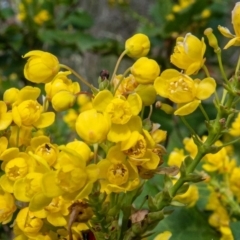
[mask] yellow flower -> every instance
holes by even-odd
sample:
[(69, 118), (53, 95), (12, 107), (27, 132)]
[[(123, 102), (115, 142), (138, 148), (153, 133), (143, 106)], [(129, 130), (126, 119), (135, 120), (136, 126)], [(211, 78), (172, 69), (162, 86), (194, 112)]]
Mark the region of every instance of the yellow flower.
[(48, 222), (54, 226), (67, 226), (67, 221), (65, 217), (66, 216), (69, 214), (69, 210), (68, 209), (72, 203), (72, 201), (68, 201), (64, 200), (61, 196), (51, 199), (53, 200), (45, 207), (40, 211), (34, 211), (34, 215), (37, 217), (42, 218), (46, 218)]
[(185, 193), (177, 195), (172, 199), (175, 201), (177, 201), (186, 205), (188, 206), (186, 207), (193, 207), (196, 203), (199, 198), (199, 194), (198, 189), (196, 185), (190, 185), (188, 189)]
[(25, 78), (32, 82), (37, 83), (47, 83), (52, 81), (55, 76), (58, 72), (60, 68), (58, 59), (53, 55), (47, 52), (36, 50), (29, 52), (23, 56), (24, 58), (29, 57), (29, 58), (24, 68), (24, 74)]
[(205, 58), (203, 58), (206, 48), (203, 37), (201, 41), (196, 37), (189, 33), (187, 34), (186, 34), (185, 38), (181, 37), (177, 38), (177, 40), (176, 45), (174, 49), (174, 53), (172, 54), (170, 59), (173, 64), (179, 68), (183, 70), (185, 70), (185, 74), (190, 75), (197, 73), (199, 70), (203, 65), (205, 61)]
[[(133, 75), (131, 73), (129, 76), (124, 78), (121, 83), (118, 87), (115, 95), (122, 95), (126, 96), (130, 94), (138, 85), (138, 84), (135, 79)], [(119, 82), (122, 77), (122, 75), (116, 75), (113, 81), (114, 88), (116, 88), (119, 83)]]
[(238, 113), (237, 117), (235, 119), (232, 124), (230, 129), (229, 132), (232, 136), (236, 136), (234, 137), (240, 136), (240, 113)]
[(138, 58), (143, 57), (147, 55), (150, 49), (150, 42), (148, 36), (147, 36), (144, 34), (139, 33), (132, 36), (132, 37), (126, 40), (125, 44), (125, 48), (127, 51), (127, 55), (133, 58)]
[(7, 112), (7, 107), (5, 102), (1, 101), (0, 102), (0, 130), (5, 130), (12, 122), (12, 114), (11, 112)]
[(184, 138), (183, 143), (186, 150), (187, 152), (188, 150), (188, 152), (193, 159), (197, 154), (198, 150), (198, 149), (196, 144), (194, 143), (193, 138)]
[(228, 38), (232, 38), (231, 39), (225, 46), (224, 49), (226, 49), (232, 46), (240, 46), (240, 31), (239, 27), (240, 23), (240, 2), (237, 2), (232, 12), (232, 22), (235, 33), (235, 35), (230, 32), (228, 28), (224, 27), (223, 27), (219, 25), (218, 28), (222, 35)]
[(173, 165), (180, 167), (182, 163), (186, 156), (185, 157), (184, 153), (182, 149), (174, 149), (170, 154), (168, 160), (168, 165), (171, 166), (175, 166)]
[(50, 16), (48, 11), (46, 10), (41, 10), (36, 16), (34, 16), (33, 20), (35, 20), (33, 21), (39, 25), (43, 25), (42, 24), (50, 19)]
[(17, 126), (12, 126), (10, 127), (11, 133), (9, 140), (9, 145), (12, 147), (19, 147), (23, 145), (26, 146), (28, 146), (32, 137), (32, 129), (31, 127), (27, 127), (21, 126), (20, 128)]
[(23, 152), (19, 152), (19, 148), (9, 148), (0, 156), (3, 161), (1, 168), (6, 172), (2, 175), (0, 179), (0, 184), (3, 190), (6, 192), (12, 193), (14, 190), (14, 185), (16, 181), (25, 177), (28, 173), (33, 171), (35, 166), (35, 161), (27, 154)]
[(173, 113), (176, 115), (187, 115), (195, 111), (201, 102), (201, 100), (204, 100), (210, 97), (215, 90), (216, 86), (216, 83), (214, 79), (209, 77), (202, 80), (196, 79), (194, 80), (188, 76), (177, 71), (173, 69), (168, 69), (163, 71), (161, 75), (154, 81), (154, 86), (158, 94), (163, 97), (168, 98), (173, 102), (178, 104), (178, 109)]
[(73, 109), (69, 109), (63, 117), (63, 121), (70, 127), (68, 128), (75, 129), (75, 126), (78, 115), (77, 111)]
[[(224, 147), (216, 153), (214, 154), (208, 153), (210, 154), (205, 155), (204, 160), (203, 169), (204, 169), (209, 172), (218, 171), (221, 173), (230, 173), (235, 166), (235, 161), (229, 157), (227, 152), (227, 148)], [(215, 144), (216, 146), (220, 146), (222, 145), (221, 141), (217, 141)]]
[(173, 7), (172, 11), (174, 12), (178, 12), (188, 7), (196, 1), (194, 0), (179, 0), (178, 2), (180, 3), (178, 4), (173, 5)]
[(78, 134), (82, 139), (91, 144), (98, 143), (100, 143), (106, 140), (111, 124), (109, 117), (104, 113), (97, 112), (97, 110), (95, 109), (91, 109), (80, 113), (76, 121), (76, 130)]
[(55, 119), (55, 114), (52, 112), (42, 112), (43, 110), (42, 106), (34, 99), (30, 99), (22, 102), (18, 105), (14, 105), (12, 110), (13, 120), (19, 128), (20, 127), (22, 126), (29, 127), (43, 128), (47, 127), (53, 123)]
[(106, 191), (107, 193), (114, 192), (122, 192), (131, 191), (138, 187), (140, 182), (139, 180), (137, 168), (133, 165), (128, 162), (123, 155), (119, 155), (119, 159), (117, 155), (115, 159), (109, 158), (101, 160), (97, 165), (100, 170), (99, 178), (100, 180), (102, 191)]
[[(81, 155), (76, 151), (71, 148), (70, 146), (59, 148), (62, 150), (59, 155), (58, 162), (56, 167), (57, 171), (52, 170), (44, 174), (43, 179), (41, 184), (43, 191), (44, 195), (50, 198), (61, 196), (65, 199), (68, 200), (82, 199), (88, 196), (88, 195), (92, 190), (93, 184), (98, 178), (99, 170), (95, 164), (91, 164), (87, 165), (85, 159), (86, 155)], [(76, 144), (79, 145), (79, 143)]]
[(156, 96), (157, 94), (155, 89), (153, 85), (151, 84), (140, 84), (135, 88), (135, 92), (141, 97), (143, 105), (146, 106), (152, 105), (156, 100)]
[(74, 94), (80, 92), (80, 86), (78, 82), (72, 82), (72, 80), (67, 77), (67, 76), (72, 73), (69, 71), (65, 71), (67, 72), (59, 72), (54, 78), (51, 82), (45, 84), (45, 89), (47, 97), (47, 98), (51, 100), (52, 99), (54, 95), (63, 90), (68, 91)]
[(96, 95), (93, 101), (93, 107), (98, 111), (108, 115), (111, 122), (111, 127), (107, 137), (108, 141), (117, 142), (125, 140), (130, 136), (131, 132), (135, 126), (139, 126), (139, 120), (137, 116), (142, 108), (142, 103), (141, 99), (138, 94), (135, 93), (128, 95), (127, 99), (122, 96), (113, 97), (112, 93), (107, 90), (103, 90)]
[(48, 164), (49, 166), (53, 166), (56, 162), (58, 157), (59, 149), (58, 151), (58, 146), (55, 144), (51, 144), (50, 142), (50, 138), (46, 136), (42, 135), (44, 136), (37, 136), (32, 138), (30, 142), (30, 146), (27, 148), (26, 152), (28, 152), (30, 151), (35, 154), (39, 156), (45, 160)]
[(12, 218), (13, 213), (14, 213), (17, 208), (15, 204), (15, 200), (12, 194), (1, 191), (0, 192), (0, 223), (2, 224), (6, 224), (10, 222)]
[(34, 213), (30, 212), (28, 207), (27, 207), (20, 210), (16, 218), (16, 223), (18, 227), (24, 234), (25, 235), (30, 238), (31, 237), (36, 237), (36, 236), (40, 231), (43, 225), (43, 221), (40, 219), (34, 216)]
[(30, 172), (24, 177), (17, 180), (14, 185), (14, 195), (17, 200), (25, 202), (30, 202), (36, 194), (41, 193), (42, 191), (41, 187), (41, 183), (43, 175), (42, 173), (32, 172)]
[(131, 70), (132, 75), (134, 76), (136, 81), (141, 84), (146, 84), (153, 83), (155, 79), (159, 76), (160, 72), (160, 68), (158, 64), (155, 60), (147, 58), (148, 57), (141, 57), (132, 65)]

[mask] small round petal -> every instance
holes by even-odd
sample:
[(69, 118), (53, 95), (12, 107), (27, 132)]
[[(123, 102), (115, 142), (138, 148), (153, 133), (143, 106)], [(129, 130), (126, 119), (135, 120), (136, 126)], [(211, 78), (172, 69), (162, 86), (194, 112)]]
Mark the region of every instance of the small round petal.
[(52, 105), (55, 111), (60, 112), (60, 111), (64, 111), (70, 108), (75, 104), (77, 97), (76, 95), (68, 91), (67, 91), (64, 90), (59, 92), (54, 95), (51, 101), (52, 103)]
[(208, 98), (213, 94), (216, 89), (216, 83), (214, 79), (212, 78), (206, 78), (204, 79), (198, 83), (197, 91), (196, 93), (196, 97), (201, 100), (204, 100)]
[(113, 98), (113, 97), (112, 93), (108, 90), (102, 90), (104, 91), (100, 91), (94, 98), (92, 102), (93, 106), (97, 111), (104, 112), (106, 108)]
[(130, 94), (127, 99), (128, 103), (129, 102), (132, 113), (135, 116), (139, 114), (139, 113), (142, 109), (142, 101), (140, 97), (137, 93), (132, 93), (134, 94)]
[(126, 124), (124, 125), (116, 124), (112, 124), (111, 128), (107, 136), (107, 139), (112, 142), (118, 142), (123, 141), (130, 137), (131, 132), (129, 128)]
[(174, 116), (175, 115), (183, 116), (188, 115), (195, 111), (201, 102), (200, 100), (195, 100), (191, 102), (183, 105), (179, 105), (178, 109), (174, 112)]
[(10, 88), (6, 90), (3, 95), (3, 99), (6, 104), (12, 104), (17, 100), (17, 96), (19, 92), (19, 89), (15, 88)]
[(127, 55), (133, 58), (138, 58), (143, 57), (147, 55), (150, 49), (150, 42), (148, 36), (147, 36), (143, 34), (139, 33), (140, 34), (136, 34), (130, 38), (126, 40), (125, 44), (125, 48), (127, 51)]
[(46, 112), (41, 114), (39, 119), (33, 124), (35, 126), (33, 127), (40, 128), (45, 128), (49, 126), (54, 123), (55, 119), (55, 113), (53, 112)]
[(153, 104), (156, 100), (156, 91), (152, 84), (139, 84), (135, 90), (136, 93), (141, 97), (143, 105), (145, 106), (149, 106)]

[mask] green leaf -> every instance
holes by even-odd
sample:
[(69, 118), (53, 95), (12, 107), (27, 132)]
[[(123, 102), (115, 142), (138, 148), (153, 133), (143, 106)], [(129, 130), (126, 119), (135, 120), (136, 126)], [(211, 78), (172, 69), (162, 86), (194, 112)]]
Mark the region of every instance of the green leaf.
[(219, 234), (210, 227), (208, 223), (208, 219), (204, 212), (199, 211), (196, 207), (191, 208), (176, 208), (173, 213), (161, 221), (156, 228), (157, 232), (152, 238), (148, 238), (151, 240), (158, 234), (165, 231), (170, 231), (172, 234), (171, 240), (207, 240), (205, 239), (212, 240), (219, 240), (220, 238)]
[(234, 239), (240, 239), (240, 230), (239, 225), (240, 227), (240, 221), (236, 221), (238, 222), (230, 222), (230, 227), (232, 231), (232, 233), (234, 237)]
[(85, 29), (90, 28), (93, 24), (93, 20), (90, 15), (86, 12), (81, 10), (77, 10), (76, 12), (71, 12), (63, 23), (63, 26), (68, 27), (66, 26), (71, 25), (76, 28)]

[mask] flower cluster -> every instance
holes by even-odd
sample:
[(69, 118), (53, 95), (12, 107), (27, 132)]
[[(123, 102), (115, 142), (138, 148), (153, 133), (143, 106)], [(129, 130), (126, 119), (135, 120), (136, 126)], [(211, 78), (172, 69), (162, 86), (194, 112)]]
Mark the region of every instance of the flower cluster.
[[(14, 214), (13, 228), (15, 240), (40, 239), (83, 239), (94, 234), (94, 239), (142, 239), (149, 234), (166, 215), (170, 211), (164, 209), (171, 205), (193, 207), (201, 197), (200, 192), (195, 183), (201, 181), (210, 187), (211, 194), (205, 209), (211, 212), (208, 223), (222, 233), (222, 239), (234, 239), (230, 228), (231, 214), (226, 210), (231, 209), (235, 215), (240, 216), (239, 204), (240, 200), (240, 169), (234, 156), (232, 144), (240, 139), (226, 142), (223, 138), (239, 137), (240, 121), (239, 114), (233, 121), (236, 111), (236, 105), (239, 98), (239, 62), (235, 75), (228, 80), (219, 61), (225, 83), (222, 99), (218, 99), (217, 83), (210, 75), (205, 64), (207, 60), (205, 56), (206, 46), (204, 38), (200, 39), (190, 33), (178, 38), (170, 61), (178, 70), (172, 68), (162, 70), (156, 60), (146, 57), (150, 50), (150, 40), (146, 35), (139, 33), (126, 40), (124, 49), (117, 62), (111, 78), (106, 70), (101, 71), (98, 81), (98, 87), (94, 86), (68, 66), (61, 64), (59, 59), (50, 53), (37, 50), (30, 51), (22, 57), (27, 59), (24, 69), (24, 77), (35, 86), (26, 86), (20, 89), (12, 88), (6, 90), (0, 103), (0, 156), (2, 173), (0, 179), (0, 223), (5, 224), (11, 223)], [(152, 120), (152, 112), (162, 113), (159, 109), (168, 114), (178, 115), (192, 135), (183, 140), (183, 148), (170, 149), (168, 156), (164, 144), (168, 136), (167, 131), (161, 128), (160, 124)], [(48, 132), (47, 128), (59, 121), (58, 114), (64, 114), (63, 118), (75, 136), (74, 140), (66, 139), (64, 144), (59, 144)], [(207, 135), (200, 137), (187, 121), (185, 117), (199, 108), (205, 118)], [(136, 199), (144, 193), (144, 188), (155, 176), (160, 174), (164, 175), (163, 186), (157, 185), (158, 192), (144, 194), (143, 204), (134, 204)], [(201, 102), (212, 97), (215, 92), (216, 119), (210, 120)], [(233, 23), (236, 34), (225, 48), (238, 44), (237, 28), (239, 21), (239, 2), (233, 10)], [(131, 58), (135, 61), (124, 73), (117, 74), (119, 64), (125, 55)], [(220, 55), (220, 49), (211, 29), (205, 32), (211, 47)], [(79, 83), (71, 79), (71, 75), (75, 75), (81, 82), (89, 87), (89, 91), (82, 91)], [(154, 239), (169, 239), (173, 234), (166, 230)], [(218, 27), (224, 36), (230, 37), (225, 28)], [(202, 69), (207, 77), (195, 77)], [(195, 171), (201, 160), (201, 170)]]

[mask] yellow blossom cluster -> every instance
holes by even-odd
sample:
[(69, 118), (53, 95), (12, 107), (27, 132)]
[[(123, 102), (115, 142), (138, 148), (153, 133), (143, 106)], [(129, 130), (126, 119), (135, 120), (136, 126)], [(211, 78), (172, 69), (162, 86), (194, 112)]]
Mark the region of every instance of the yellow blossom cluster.
[[(200, 39), (190, 33), (176, 39), (176, 44), (170, 59), (171, 63), (179, 70), (173, 68), (162, 70), (157, 61), (147, 57), (150, 50), (150, 40), (145, 34), (139, 33), (126, 40), (125, 47), (116, 64), (111, 77), (106, 72), (102, 72), (98, 80), (98, 87), (94, 86), (68, 66), (61, 64), (58, 58), (49, 52), (34, 50), (25, 54), (22, 58), (27, 58), (23, 76), (35, 86), (25, 86), (20, 89), (12, 88), (6, 90), (0, 103), (0, 157), (1, 165), (0, 188), (0, 224), (12, 223), (15, 240), (40, 239), (84, 239), (85, 234), (93, 234), (96, 239), (120, 239), (125, 234), (132, 237), (121, 239), (142, 239), (149, 231), (148, 227), (157, 226), (158, 221), (162, 220), (167, 212), (164, 208), (171, 205), (194, 207), (201, 196), (198, 188), (194, 183), (205, 180), (205, 184), (210, 184), (212, 193), (205, 209), (210, 211), (209, 224), (222, 234), (222, 239), (232, 239), (232, 233), (229, 224), (231, 217), (226, 208), (240, 202), (240, 169), (230, 146), (232, 142), (226, 144), (223, 137), (229, 133), (233, 136), (239, 136), (239, 115), (232, 121), (236, 112), (234, 98), (239, 95), (234, 78), (226, 82), (222, 100), (217, 99), (215, 103), (218, 114), (216, 120), (210, 120), (201, 102), (210, 98), (216, 91), (217, 83), (209, 74), (205, 65), (206, 59), (205, 55), (206, 47), (204, 38)], [(167, 138), (167, 131), (151, 119), (153, 111), (160, 111), (154, 107), (164, 110), (167, 114), (179, 115), (191, 133), (191, 137), (183, 139), (184, 148), (180, 149), (174, 148), (168, 155), (164, 165), (166, 150), (163, 144)], [(144, 186), (157, 174), (164, 174), (164, 187), (154, 196), (149, 192), (146, 196), (148, 209), (136, 209), (134, 201), (142, 193)], [(64, 144), (60, 144), (48, 132), (48, 127), (61, 121), (59, 112), (75, 136), (74, 140), (65, 139)], [(199, 137), (184, 117), (194, 112), (199, 107), (205, 117), (208, 136)], [(238, 46), (239, 2), (233, 10), (233, 23), (236, 34), (226, 47)], [(124, 56), (132, 58), (134, 62), (124, 73), (117, 74), (119, 64)], [(36, 23), (41, 24), (48, 19), (47, 13), (42, 13), (35, 17)], [(71, 79), (72, 74), (89, 87), (88, 91), (82, 91), (79, 83)], [(154, 239), (169, 239), (173, 234), (166, 230)], [(218, 49), (218, 44), (209, 31), (207, 36), (214, 48)], [(203, 69), (207, 77), (193, 77)], [(230, 37), (225, 28), (219, 27), (224, 36)], [(201, 160), (201, 174), (195, 170)], [(194, 1), (182, 1), (183, 7)], [(231, 92), (230, 97), (226, 97), (227, 91)]]

